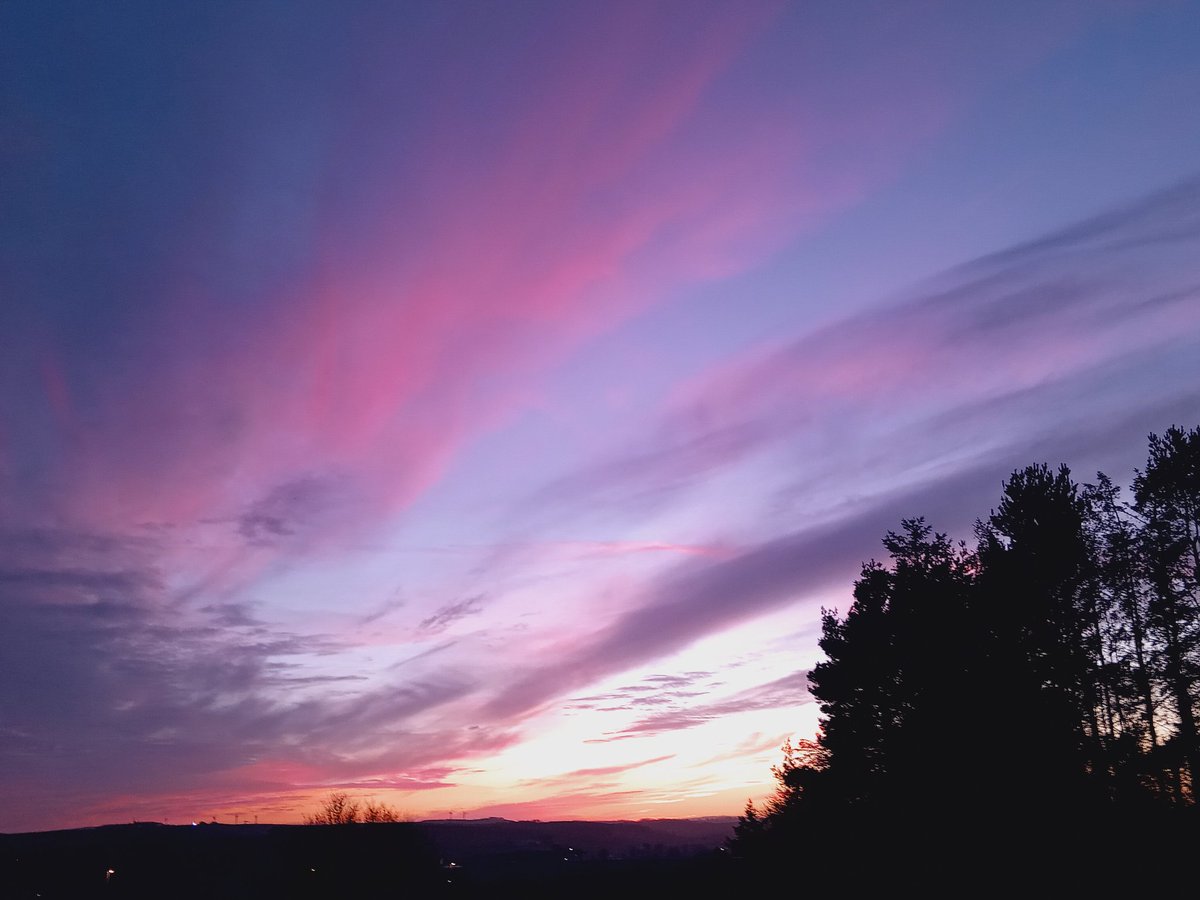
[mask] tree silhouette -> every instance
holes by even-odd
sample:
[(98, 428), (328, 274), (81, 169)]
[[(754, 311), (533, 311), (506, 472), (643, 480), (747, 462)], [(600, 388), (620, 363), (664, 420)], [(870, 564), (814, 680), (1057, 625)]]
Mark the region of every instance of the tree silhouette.
[(345, 825), (359, 823), (393, 823), (407, 821), (409, 818), (390, 805), (372, 800), (362, 803), (351, 799), (347, 792), (336, 791), (329, 794), (315, 813), (303, 817), (304, 824), (313, 825)]
[(983, 657), (990, 662), (987, 699), (1002, 703), (1007, 726), (1034, 739), (1014, 755), (1008, 789), (1047, 803), (1052, 796), (1073, 803), (1087, 787), (1086, 776), (1097, 771), (1100, 740), (1096, 696), (1099, 633), (1093, 561), (1084, 528), (1086, 508), (1066, 466), (1053, 473), (1043, 464), (1016, 471), (1005, 484), (1002, 499), (987, 521), (977, 527), (979, 568), (976, 604), (987, 632)]
[(990, 822), (1074, 822), (1082, 834), (1119, 810), (1195, 805), (1200, 763), (1196, 724), (1200, 699), (1200, 431), (1171, 427), (1162, 436), (1150, 435), (1148, 465), (1134, 477), (1132, 505), (1104, 473), (1081, 490), (1066, 467), (1035, 465), (1016, 470), (1003, 484), (1000, 502), (975, 528), (975, 548), (953, 543), (917, 517), (884, 537), (887, 560), (864, 563), (845, 616), (823, 608), (820, 647), (825, 657), (809, 674), (810, 689), (822, 712), (816, 740), (784, 744), (782, 763), (774, 768), (777, 792), (760, 810), (749, 804), (736, 829), (735, 849), (747, 854), (776, 852), (819, 834), (840, 833), (846, 841), (859, 840), (866, 823), (901, 822), (919, 807), (943, 822)]
[(1101, 690), (1110, 766), (1117, 782), (1116, 788), (1124, 797), (1137, 792), (1145, 777), (1159, 795), (1166, 789), (1161, 772), (1154, 772), (1152, 761), (1158, 752), (1160, 711), (1158, 681), (1149, 624), (1150, 593), (1144, 563), (1144, 538), (1139, 514), (1120, 499), (1120, 490), (1104, 473), (1097, 473), (1097, 483), (1085, 486), (1082, 496), (1087, 508), (1086, 523), (1098, 576), (1098, 602), (1105, 620)]
[(388, 804), (375, 801), (368, 801), (363, 805), (361, 817), (361, 821), (365, 823), (392, 823), (406, 821), (408, 817), (402, 814)]
[(827, 791), (849, 803), (903, 803), (915, 788), (927, 796), (930, 780), (951, 777), (959, 758), (955, 753), (962, 736), (961, 693), (970, 663), (963, 650), (970, 628), (965, 590), (970, 582), (970, 556), (920, 519), (909, 519), (883, 539), (890, 556), (889, 567), (874, 561), (867, 563), (854, 587), (854, 602), (843, 620), (833, 611), (823, 611), (821, 647), (827, 658), (810, 673), (811, 688), (825, 718), (820, 743), (826, 753)]
[(1145, 520), (1143, 550), (1152, 595), (1147, 618), (1160, 656), (1165, 692), (1173, 708), (1175, 732), (1168, 742), (1169, 756), (1177, 767), (1186, 770), (1184, 789), (1195, 802), (1200, 766), (1200, 745), (1197, 740), (1197, 683), (1200, 678), (1200, 476), (1200, 427), (1186, 432), (1174, 425), (1161, 436), (1150, 434), (1147, 467), (1134, 478), (1135, 508)]
[(360, 806), (358, 802), (351, 800), (346, 792), (335, 791), (329, 794), (322, 802), (318, 810), (314, 814), (304, 816), (304, 823), (310, 825), (341, 825), (352, 824), (359, 821)]

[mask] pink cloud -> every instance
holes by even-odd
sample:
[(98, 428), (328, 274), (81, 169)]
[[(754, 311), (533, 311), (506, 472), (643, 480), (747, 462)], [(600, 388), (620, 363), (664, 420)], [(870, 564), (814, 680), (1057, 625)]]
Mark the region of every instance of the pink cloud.
[[(251, 314), (229, 320), (204, 280), (159, 286), (167, 301), (131, 342), (144, 357), (98, 386), (99, 415), (62, 474), (70, 479), (72, 515), (95, 524), (194, 520), (250, 504), (280, 484), (315, 473), (342, 476), (349, 503), (327, 526), (336, 531), (393, 514), (443, 477), (465, 441), (505, 421), (521, 402), (521, 384), (582, 342), (662, 299), (686, 281), (722, 277), (753, 263), (811, 219), (851, 202), (879, 173), (853, 169), (793, 180), (782, 160), (803, 161), (817, 133), (828, 147), (848, 139), (913, 140), (930, 129), (880, 115), (890, 102), (831, 123), (802, 114), (793, 122), (746, 128), (736, 118), (707, 122), (706, 94), (772, 16), (765, 6), (760, 15), (718, 14), (671, 47), (669, 68), (640, 20), (651, 13), (626, 7), (603, 27), (623, 36), (616, 54), (600, 47), (559, 60), (563, 69), (509, 120), (496, 127), (501, 143), (490, 156), (468, 158), (419, 145), (414, 154), (437, 205), (375, 210), (361, 217), (341, 208), (319, 223), (313, 276), (271, 286)], [(368, 174), (386, 195), (414, 174), (379, 163), (379, 170)], [(434, 118), (428, 134), (463, 141)], [(634, 86), (631, 74), (648, 65), (657, 77)]]

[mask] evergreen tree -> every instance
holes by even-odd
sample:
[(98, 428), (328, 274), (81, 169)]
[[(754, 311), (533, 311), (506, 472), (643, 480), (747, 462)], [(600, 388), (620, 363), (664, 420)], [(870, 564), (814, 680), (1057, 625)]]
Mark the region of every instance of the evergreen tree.
[(1036, 797), (1040, 802), (1077, 802), (1087, 790), (1086, 778), (1104, 758), (1097, 708), (1100, 659), (1095, 654), (1100, 623), (1096, 600), (1093, 560), (1084, 530), (1085, 507), (1065, 465), (1055, 473), (1042, 464), (1016, 471), (1004, 485), (1002, 499), (987, 521), (977, 526), (979, 566), (976, 612), (986, 623), (987, 633), (983, 656), (989, 662), (986, 697), (998, 706), (997, 726), (1015, 736), (1008, 796)]
[(1159, 710), (1157, 680), (1148, 626), (1150, 597), (1142, 551), (1143, 541), (1140, 516), (1120, 499), (1120, 490), (1105, 473), (1097, 473), (1097, 482), (1084, 487), (1083, 498), (1087, 511), (1086, 524), (1097, 568), (1101, 607), (1105, 619), (1102, 680), (1103, 704), (1112, 774), (1119, 783), (1119, 797), (1128, 798), (1140, 788), (1152, 787), (1156, 794), (1164, 790), (1163, 780), (1153, 769), (1159, 740), (1158, 729)]
[(812, 691), (824, 715), (821, 745), (827, 752), (830, 790), (847, 802), (904, 803), (919, 794), (928, 802), (937, 797), (961, 796), (955, 786), (962, 783), (965, 760), (959, 753), (964, 739), (976, 730), (966, 694), (970, 680), (971, 625), (966, 599), (969, 582), (969, 556), (920, 519), (909, 519), (883, 539), (890, 556), (889, 567), (873, 561), (865, 565), (854, 587), (854, 602), (843, 620), (825, 610), (820, 645), (827, 658), (810, 675)]
[(916, 517), (884, 537), (887, 560), (864, 563), (846, 615), (822, 609), (821, 660), (809, 674), (810, 689), (823, 714), (817, 740), (785, 745), (783, 763), (773, 769), (779, 789), (761, 811), (750, 805), (738, 825), (736, 845), (743, 850), (785, 847), (802, 837), (811, 846), (819, 833), (827, 850), (885, 822), (898, 827), (918, 807), (942, 822), (1005, 823), (1018, 813), (1050, 832), (1064, 826), (1099, 836), (1108, 827), (1135, 838), (1118, 813), (1139, 805), (1181, 800), (1194, 806), (1200, 771), (1197, 718), (1200, 695), (1200, 430), (1173, 429), (1151, 437), (1147, 468), (1135, 474), (1133, 505), (1122, 502), (1120, 489), (1103, 473), (1081, 492), (1066, 467), (1029, 466), (1010, 475), (996, 509), (976, 525), (976, 547), (957, 545)]
[(1150, 434), (1147, 467), (1134, 478), (1135, 507), (1145, 520), (1143, 551), (1153, 594), (1148, 612), (1148, 623), (1160, 655), (1165, 691), (1173, 708), (1175, 734), (1169, 739), (1169, 756), (1177, 768), (1185, 772), (1186, 788), (1194, 802), (1200, 773), (1200, 745), (1197, 740), (1197, 687), (1200, 676), (1200, 458), (1200, 427), (1186, 432), (1174, 425), (1161, 436)]

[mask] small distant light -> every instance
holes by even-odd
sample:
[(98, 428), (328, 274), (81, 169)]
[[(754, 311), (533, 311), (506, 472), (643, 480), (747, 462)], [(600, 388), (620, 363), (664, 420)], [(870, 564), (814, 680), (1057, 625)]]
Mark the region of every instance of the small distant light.
[(194, 821), (190, 824), (193, 826), (197, 826), (199, 824), (195, 821)]

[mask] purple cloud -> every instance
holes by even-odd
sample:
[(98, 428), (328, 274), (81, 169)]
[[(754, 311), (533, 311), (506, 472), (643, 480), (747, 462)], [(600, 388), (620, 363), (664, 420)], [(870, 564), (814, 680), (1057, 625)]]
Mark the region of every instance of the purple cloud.
[(800, 672), (742, 691), (724, 700), (689, 705), (678, 709), (651, 714), (640, 719), (621, 731), (606, 735), (605, 739), (621, 739), (634, 735), (650, 735), (690, 728), (742, 712), (783, 707), (795, 707), (813, 702), (808, 692), (808, 672)]
[(433, 634), (438, 634), (460, 619), (480, 614), (483, 610), (482, 596), (474, 596), (441, 607), (430, 616), (420, 622), (418, 626), (419, 630)]

